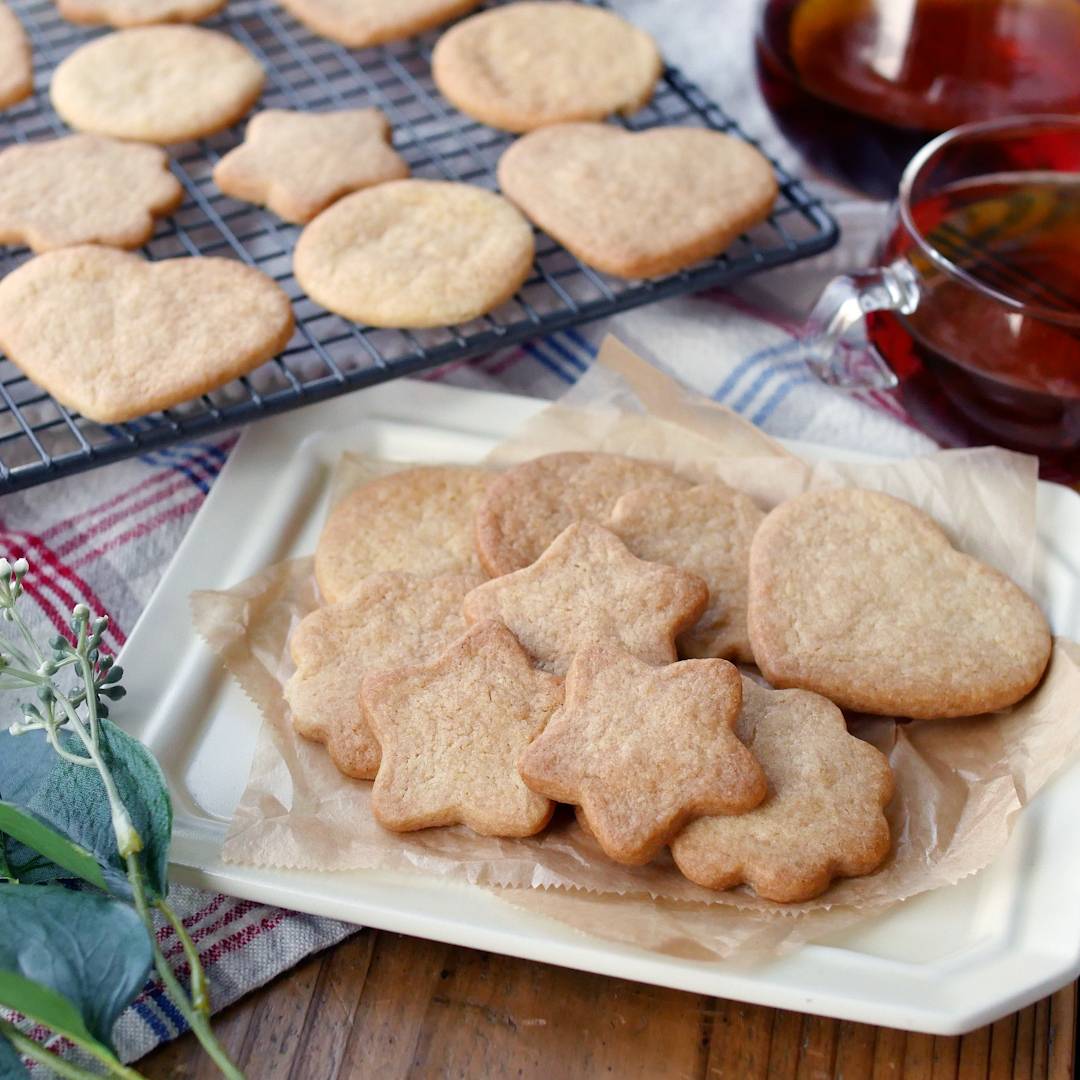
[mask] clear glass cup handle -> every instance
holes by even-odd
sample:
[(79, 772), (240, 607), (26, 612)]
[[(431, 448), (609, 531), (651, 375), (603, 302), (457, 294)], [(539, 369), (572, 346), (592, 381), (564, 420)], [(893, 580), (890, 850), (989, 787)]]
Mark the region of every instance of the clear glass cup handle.
[(907, 314), (914, 312), (919, 302), (918, 276), (906, 260), (898, 260), (888, 266), (835, 277), (826, 287), (810, 314), (801, 336), (804, 359), (811, 372), (825, 384), (842, 389), (891, 389), (897, 385), (897, 377), (863, 335), (860, 341), (853, 340), (852, 330), (861, 327), (867, 313), (886, 310)]

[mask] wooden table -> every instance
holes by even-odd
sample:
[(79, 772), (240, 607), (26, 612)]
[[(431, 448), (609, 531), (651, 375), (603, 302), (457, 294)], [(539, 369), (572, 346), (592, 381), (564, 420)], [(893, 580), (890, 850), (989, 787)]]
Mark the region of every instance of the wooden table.
[[(580, 1078), (706, 1078), (710, 1080), (1030, 1080), (1072, 1080), (1077, 1022), (1076, 983), (1031, 1007), (962, 1038), (942, 1038), (825, 1019), (657, 988), (378, 931), (364, 930), (334, 948), (313, 957), (217, 1017), (218, 1035), (251, 1080), (393, 1080), (404, 1077), (569, 1080)], [(153, 1080), (202, 1080), (217, 1075), (194, 1039), (188, 1036), (145, 1057), (138, 1067)]]

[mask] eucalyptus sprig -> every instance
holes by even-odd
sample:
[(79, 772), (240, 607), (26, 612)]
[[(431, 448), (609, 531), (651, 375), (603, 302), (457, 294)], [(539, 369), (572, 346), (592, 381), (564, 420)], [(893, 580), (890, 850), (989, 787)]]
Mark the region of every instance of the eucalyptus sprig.
[[(94, 617), (85, 604), (76, 604), (70, 617), (71, 637), (56, 635), (42, 648), (18, 610), (28, 563), (0, 558), (0, 690), (33, 693), (21, 703), (21, 719), (11, 725), (0, 759), (0, 1004), (66, 1037), (112, 1076), (130, 1078), (140, 1075), (117, 1060), (109, 1036), (117, 1016), (141, 989), (152, 963), (173, 1002), (222, 1073), (233, 1080), (242, 1077), (212, 1033), (207, 983), (195, 946), (167, 899), (166, 865), (172, 818), (166, 782), (150, 752), (109, 720), (109, 705), (124, 698), (123, 670), (102, 646), (108, 616)], [(7, 1063), (25, 1055), (47, 1064), (62, 1076), (99, 1076), (50, 1053), (7, 1020), (0, 1018), (0, 1080), (17, 1075)], [(159, 946), (152, 915), (155, 910), (168, 922), (182, 946), (190, 970), (189, 989), (182, 986)], [(111, 933), (116, 946), (99, 970), (87, 962)], [(85, 883), (78, 892), (55, 884), (72, 878)], [(55, 953), (42, 965), (41, 943)]]

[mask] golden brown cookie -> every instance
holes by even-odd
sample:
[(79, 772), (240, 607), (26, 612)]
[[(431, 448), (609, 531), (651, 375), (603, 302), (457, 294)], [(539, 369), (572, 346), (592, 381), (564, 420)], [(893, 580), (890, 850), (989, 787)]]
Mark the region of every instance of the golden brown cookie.
[(543, 455), (508, 470), (494, 482), (478, 510), (476, 520), (476, 540), (479, 559), (490, 576), (510, 573), (531, 564), (569, 524), (583, 520), (605, 525), (617, 500), (625, 493), (648, 484), (677, 490), (692, 486), (662, 465), (612, 454), (584, 452), (565, 452)]
[(453, 466), (425, 466), (397, 472), (362, 485), (345, 496), (332, 511), (320, 537), (315, 554), (315, 574), (322, 596), (330, 603), (341, 601), (368, 575), (382, 571), (401, 571), (429, 578), (448, 573), (482, 574), (472, 543), (472, 517), (494, 474), (482, 469)]
[(481, 0), (280, 0), (283, 7), (316, 33), (352, 48), (361, 48), (406, 38), (442, 24), (477, 7)]
[(584, 262), (607, 273), (626, 279), (664, 275), (722, 253), (741, 232), (763, 220), (774, 206), (778, 188), (772, 166), (760, 152), (742, 139), (705, 129), (666, 127), (633, 133), (606, 124), (568, 124), (543, 129), (516, 141), (501, 157), (497, 172), (502, 191), (538, 226)]
[(391, 129), (384, 115), (378, 109), (368, 108), (318, 113), (273, 109), (260, 112), (249, 122), (243, 143), (224, 156), (215, 167), (212, 175), (220, 191), (233, 197), (269, 207), (284, 220), (303, 225), (345, 194), (409, 175), (409, 165), (390, 147)]
[(682, 634), (678, 642), (680, 654), (686, 657), (720, 657), (753, 664), (754, 660), (746, 626), (747, 586), (750, 542), (765, 514), (745, 495), (719, 482), (683, 489), (649, 486), (624, 494), (615, 505), (608, 526), (638, 558), (678, 567), (702, 577), (709, 589), (709, 605), (697, 623)]
[(135, 254), (97, 246), (79, 246), (38, 255), (0, 280), (0, 348), (32, 380), (65, 405), (100, 423), (116, 423), (179, 404), (240, 377), (279, 352), (292, 336), (293, 322), (290, 300), (271, 278), (234, 260), (206, 257), (150, 262)]
[(635, 866), (650, 861), (690, 820), (706, 815), (743, 813), (760, 803), (766, 792), (766, 780), (754, 758), (733, 732), (741, 701), (740, 675), (734, 666), (721, 659), (691, 660), (656, 668), (613, 646), (589, 646), (578, 651), (566, 674), (565, 703), (523, 755), (518, 768), (528, 787), (554, 800), (579, 806), (588, 828), (610, 859)]
[(931, 518), (904, 501), (877, 492), (848, 488), (810, 492), (784, 503), (767, 515), (751, 544), (748, 625), (755, 658), (766, 677), (777, 687), (799, 687), (823, 694), (842, 707), (863, 712), (918, 718), (967, 716), (1003, 708), (1022, 698), (1039, 682), (1050, 655), (1051, 640), (1047, 621), (1035, 603), (1006, 576), (952, 547), (947, 536)]
[(169, 170), (168, 156), (159, 148), (81, 134), (39, 142), (10, 146), (0, 153), (0, 244), (25, 244), (38, 253), (58, 248), (91, 243), (133, 249), (145, 243), (154, 232), (155, 217), (171, 212), (182, 202), (183, 188)]
[(494, 310), (511, 298), (531, 273), (534, 251), (533, 231), (517, 209), (500, 196), (473, 185), (430, 180), (408, 179), (386, 183), (345, 197), (315, 218), (303, 231), (295, 248), (294, 269), (298, 281), (312, 299), (331, 311), (357, 323), (380, 327), (423, 328), (464, 323)]
[(448, 31), (439, 39), (432, 56), (432, 76), (443, 95), (462, 112), (486, 124), (514, 132), (524, 132), (550, 124), (575, 120), (599, 120), (615, 112), (631, 113), (649, 101), (662, 71), (662, 61), (652, 38), (612, 12), (578, 3), (522, 1), (473, 15)]
[(893, 776), (887, 760), (876, 748), (848, 733), (841, 710), (819, 695), (799, 690), (772, 691), (744, 678), (742, 710), (735, 731), (761, 765), (768, 781), (768, 794), (759, 807), (739, 816), (702, 818), (690, 824), (670, 845), (676, 864), (687, 877), (704, 887), (721, 890), (746, 883), (762, 898), (787, 903), (809, 900), (823, 892), (835, 878), (867, 875), (877, 869), (891, 849), (890, 828), (883, 812), (893, 794)]
[(95, 25), (105, 24), (123, 28), (165, 23), (196, 22), (209, 17), (225, 7), (226, 0), (55, 0), (61, 15), (69, 21), (80, 24)]
[(261, 66), (243, 46), (225, 34), (195, 26), (163, 25), (117, 31), (94, 39), (74, 51), (56, 68), (49, 91), (54, 108), (72, 128), (118, 138), (166, 144), (198, 138), (224, 129), (242, 117), (260, 96), (265, 77)]
[(562, 699), (562, 681), (535, 670), (512, 634), (496, 622), (477, 624), (434, 663), (366, 675), (361, 689), (366, 716), (382, 747), (382, 760), (372, 792), (372, 810), (380, 824), (397, 832), (460, 823), (483, 835), (517, 837), (533, 835), (543, 829), (551, 817), (554, 804), (526, 788), (517, 771), (517, 761), (531, 740), (540, 732)]
[(668, 664), (677, 660), (674, 637), (698, 620), (708, 601), (708, 589), (699, 577), (674, 568), (637, 559), (613, 533), (587, 521), (568, 526), (537, 561), (521, 570), (487, 582), (465, 596), (464, 611), (469, 623), (495, 618), (509, 627), (541, 668), (562, 675), (579, 649), (598, 644), (617, 644), (648, 664)]
[(33, 75), (30, 43), (18, 19), (6, 4), (0, 0), (0, 110), (13, 105), (29, 96), (33, 90)]
[(363, 717), (359, 695), (364, 674), (438, 657), (467, 630), (461, 604), (466, 593), (483, 581), (479, 576), (448, 575), (428, 579), (401, 573), (379, 573), (364, 579), (347, 599), (312, 612), (301, 621), (290, 637), (290, 651), (297, 668), (284, 689), (296, 730), (306, 738), (325, 743), (332, 760), (343, 775), (371, 780), (377, 773), (380, 757), (379, 745)]

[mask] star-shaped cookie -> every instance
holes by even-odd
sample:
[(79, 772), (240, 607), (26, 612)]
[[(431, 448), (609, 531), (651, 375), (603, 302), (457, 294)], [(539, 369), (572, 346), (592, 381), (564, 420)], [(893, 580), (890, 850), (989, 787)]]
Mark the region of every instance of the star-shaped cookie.
[(359, 696), (364, 673), (437, 657), (468, 629), (460, 609), (465, 594), (483, 580), (479, 575), (449, 574), (427, 579), (413, 574), (386, 572), (365, 577), (346, 600), (314, 610), (301, 621), (290, 637), (290, 652), (298, 668), (285, 687), (285, 696), (292, 710), (294, 727), (302, 736), (326, 744), (331, 760), (344, 775), (360, 779), (373, 779), (381, 761), (379, 745), (363, 717)]
[(400, 832), (435, 826), (462, 824), (483, 835), (518, 837), (533, 835), (545, 827), (553, 810), (552, 802), (526, 788), (517, 770), (517, 762), (530, 741), (541, 731), (562, 699), (562, 680), (536, 670), (510, 631), (495, 621), (478, 623), (434, 663), (369, 674), (363, 681), (361, 697), (367, 720), (382, 746), (382, 761), (372, 791), (372, 812), (382, 826)]
[(766, 780), (759, 766), (733, 730), (741, 704), (740, 674), (732, 664), (719, 659), (691, 660), (656, 668), (613, 646), (593, 646), (578, 651), (567, 673), (564, 705), (523, 755), (518, 767), (528, 787), (547, 797), (579, 806), (588, 826), (609, 858), (632, 866), (647, 863), (691, 819), (710, 814), (733, 814), (753, 809), (766, 794)]
[(893, 795), (893, 776), (887, 760), (876, 748), (848, 733), (842, 711), (822, 696), (803, 690), (771, 691), (744, 677), (742, 710), (735, 732), (759, 760), (768, 780), (768, 793), (762, 804), (748, 813), (733, 817), (704, 817), (691, 823), (670, 845), (677, 866), (689, 879), (708, 888), (723, 889), (748, 883), (760, 897), (780, 902), (806, 901), (823, 892), (835, 877), (868, 875), (878, 867), (891, 849), (890, 829), (883, 811)]
[(588, 645), (615, 643), (649, 664), (669, 664), (676, 660), (675, 637), (698, 620), (708, 601), (708, 588), (699, 577), (675, 568), (638, 559), (608, 530), (587, 521), (568, 526), (536, 561), (526, 568), (482, 584), (465, 597), (464, 612), (469, 623), (493, 618), (505, 624), (542, 668), (559, 675), (566, 671), (575, 653)]
[(131, 249), (146, 243), (154, 231), (155, 217), (172, 211), (182, 202), (183, 188), (169, 170), (167, 155), (162, 149), (89, 134), (76, 134), (61, 138), (11, 146), (0, 152), (0, 244), (25, 244), (37, 253), (87, 243)]
[(343, 195), (381, 183), (407, 177), (411, 169), (390, 145), (391, 129), (384, 115), (375, 107), (319, 113), (272, 109), (259, 112), (247, 126), (244, 142), (224, 156), (214, 168), (214, 181), (224, 194), (268, 207), (286, 221), (304, 225)]

